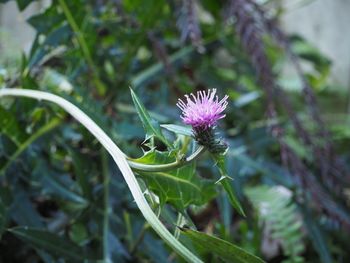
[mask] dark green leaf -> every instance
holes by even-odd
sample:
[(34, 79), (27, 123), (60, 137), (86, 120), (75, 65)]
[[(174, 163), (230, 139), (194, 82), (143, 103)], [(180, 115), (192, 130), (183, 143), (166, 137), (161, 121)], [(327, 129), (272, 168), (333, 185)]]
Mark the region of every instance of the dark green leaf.
[(192, 230), (185, 228), (181, 228), (181, 233), (190, 238), (195, 246), (198, 248), (199, 252), (211, 253), (218, 256), (226, 262), (245, 263), (263, 263), (263, 260), (253, 255), (239, 247), (236, 246), (226, 241), (213, 236), (208, 235), (204, 233)]
[(16, 0), (18, 6), (20, 11), (23, 11), (29, 4), (33, 2), (33, 0)]
[(50, 171), (46, 164), (39, 162), (33, 174), (37, 179), (40, 183), (45, 194), (50, 194), (62, 200), (70, 201), (78, 204), (79, 206), (84, 207), (88, 204), (88, 201), (84, 198), (78, 193), (76, 191), (76, 185), (69, 176), (56, 173)]
[(65, 20), (65, 18), (63, 12), (60, 12), (56, 5), (52, 5), (45, 10), (45, 11), (38, 14), (30, 17), (27, 21), (38, 33), (43, 34), (48, 34), (55, 29), (61, 25)]
[(77, 261), (82, 261), (87, 259), (86, 254), (83, 249), (71, 241), (64, 238), (53, 233), (47, 232), (49, 231), (39, 229), (27, 227), (18, 227), (10, 229), (7, 230), (17, 237), (26, 242), (27, 242), (36, 248), (45, 250), (65, 258)]
[(35, 209), (35, 208), (31, 202), (27, 193), (22, 189), (18, 186), (16, 188), (16, 192), (14, 196), (14, 200), (10, 210), (11, 219), (15, 221), (18, 225), (22, 225), (34, 227), (42, 227), (43, 225), (43, 220), (40, 215)]
[(5, 134), (6, 135), (17, 145), (21, 144), (25, 139), (26, 135), (23, 130), (18, 123), (16, 116), (11, 112), (7, 110), (0, 106), (0, 132)]
[[(65, 183), (64, 181), (59, 179), (57, 175), (53, 175), (46, 173), (42, 178), (42, 183), (46, 193), (49, 193), (54, 195), (65, 200), (74, 202), (79, 204), (83, 206), (83, 207), (87, 205), (87, 200), (82, 197), (81, 196), (70, 189), (67, 181)], [(73, 182), (71, 182), (72, 186)]]
[(27, 150), (29, 146), (39, 138), (49, 132), (60, 124), (60, 120), (58, 119), (52, 119), (52, 120), (33, 133), (32, 135), (27, 138), (22, 142), (18, 142), (18, 147), (14, 153), (8, 158), (7, 162), (5, 162), (3, 166), (0, 166), (0, 175), (2, 175), (11, 164), (14, 161), (25, 151)]

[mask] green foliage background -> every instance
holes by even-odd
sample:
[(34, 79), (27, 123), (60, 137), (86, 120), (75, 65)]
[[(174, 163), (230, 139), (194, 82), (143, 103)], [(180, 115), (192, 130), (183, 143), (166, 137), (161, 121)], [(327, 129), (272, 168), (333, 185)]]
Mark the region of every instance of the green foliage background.
[[(226, 1), (198, 1), (196, 8), (201, 32), (199, 41), (185, 34), (182, 1), (82, 1), (56, 0), (45, 10), (27, 21), (37, 32), (31, 51), (15, 61), (5, 54), (0, 54), (0, 86), (43, 90), (58, 94), (78, 106), (103, 128), (127, 155), (141, 162), (160, 163), (173, 161), (176, 156), (164, 151), (192, 151), (195, 147), (184, 130), (178, 131), (175, 126), (163, 126), (158, 124), (180, 124), (179, 111), (175, 105), (179, 97), (197, 90), (216, 88), (220, 95), (229, 94), (229, 105), (226, 118), (220, 123), (219, 131), (230, 146), (225, 164), (211, 160), (206, 154), (197, 163), (169, 172), (165, 175), (139, 173), (139, 179), (148, 200), (163, 221), (184, 243), (208, 262), (230, 262), (230, 257), (218, 256), (215, 250), (208, 254), (208, 243), (216, 248), (217, 240), (190, 229), (196, 229), (219, 237), (271, 262), (349, 262), (348, 236), (340, 224), (321, 212), (316, 212), (312, 203), (297, 198), (300, 191), (288, 169), (282, 165), (279, 145), (268, 132), (265, 95), (256, 80), (256, 73), (235, 32), (235, 22), (225, 22), (222, 14)], [(89, 133), (60, 109), (45, 102), (26, 99), (5, 98), (0, 101), (0, 262), (113, 262), (182, 262), (149, 227), (137, 208), (119, 171), (105, 151)], [(301, 38), (296, 36), (290, 39), (296, 56), (311, 67), (306, 75), (320, 103), (321, 114), (330, 130), (337, 154), (349, 163), (349, 133), (345, 95), (327, 82), (331, 62)], [(267, 50), (277, 81), (286, 88), (296, 113), (311, 132), (314, 124), (306, 114), (302, 101), (301, 84), (297, 77), (285, 74), (283, 69), (289, 65), (284, 51), (267, 37), (266, 42)], [(299, 142), (289, 118), (281, 111), (276, 121), (286, 129), (286, 142), (312, 170), (317, 171), (317, 165), (309, 149)], [(225, 181), (224, 188), (236, 193), (246, 214), (244, 219), (231, 205), (235, 200), (214, 184), (225, 170), (234, 180)], [(264, 251), (262, 243), (269, 239), (276, 241), (280, 250), (269, 259)], [(142, 105), (148, 110), (145, 131), (139, 117)], [(17, 0), (18, 7), (22, 10), (32, 1)], [(288, 194), (288, 198), (275, 192), (281, 186)], [(138, 95), (132, 98), (129, 87)], [(346, 215), (349, 208), (340, 205)], [(220, 243), (217, 248), (225, 247), (227, 243)], [(248, 262), (261, 262), (255, 258)]]

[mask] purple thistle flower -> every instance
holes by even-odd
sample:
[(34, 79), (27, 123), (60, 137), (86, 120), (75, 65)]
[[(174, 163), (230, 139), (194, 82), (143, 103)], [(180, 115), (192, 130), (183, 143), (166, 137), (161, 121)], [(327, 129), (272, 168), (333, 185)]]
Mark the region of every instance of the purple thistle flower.
[(176, 105), (182, 110), (182, 115), (181, 117), (184, 123), (192, 126), (194, 130), (200, 131), (207, 130), (215, 126), (217, 121), (227, 116), (223, 113), (228, 103), (227, 101), (228, 97), (226, 94), (220, 101), (216, 93), (216, 89), (210, 89), (207, 91), (198, 91), (196, 97), (192, 92), (190, 96), (185, 94), (186, 102), (180, 99)]

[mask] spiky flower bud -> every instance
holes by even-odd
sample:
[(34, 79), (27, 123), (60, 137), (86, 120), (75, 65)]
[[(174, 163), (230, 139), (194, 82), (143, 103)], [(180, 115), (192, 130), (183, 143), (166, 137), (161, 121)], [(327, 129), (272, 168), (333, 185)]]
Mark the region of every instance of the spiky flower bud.
[(222, 112), (226, 109), (228, 102), (227, 103), (228, 96), (226, 95), (220, 101), (216, 93), (216, 89), (210, 89), (207, 91), (198, 91), (196, 96), (192, 93), (189, 95), (185, 95), (186, 101), (179, 99), (177, 105), (182, 111), (181, 117), (184, 123), (192, 126), (195, 139), (200, 144), (207, 147), (209, 151), (217, 153), (225, 151), (227, 145), (217, 138), (214, 130), (218, 120), (224, 118), (226, 115)]

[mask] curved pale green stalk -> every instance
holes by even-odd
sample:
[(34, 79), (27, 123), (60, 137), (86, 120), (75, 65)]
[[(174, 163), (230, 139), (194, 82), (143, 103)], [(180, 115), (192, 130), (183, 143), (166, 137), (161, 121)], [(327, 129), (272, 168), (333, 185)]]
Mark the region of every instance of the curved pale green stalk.
[(167, 171), (179, 168), (186, 165), (190, 163), (196, 159), (203, 153), (205, 152), (206, 148), (203, 146), (199, 146), (197, 150), (192, 154), (186, 158), (182, 158), (171, 163), (165, 164), (158, 164), (160, 165), (152, 164), (153, 165), (141, 163), (134, 161), (136, 159), (131, 159), (127, 158), (129, 165), (132, 169), (147, 172), (160, 172)]
[(138, 207), (145, 218), (150, 225), (166, 243), (176, 251), (180, 255), (189, 262), (203, 262), (181, 243), (171, 234), (161, 222), (152, 210), (147, 202), (137, 181), (128, 163), (124, 154), (105, 132), (89, 117), (77, 107), (68, 101), (56, 95), (47, 92), (25, 89), (0, 89), (0, 97), (7, 96), (16, 96), (34, 98), (34, 99), (50, 101), (58, 105), (64, 109), (91, 132), (110, 154), (119, 168), (133, 196)]

